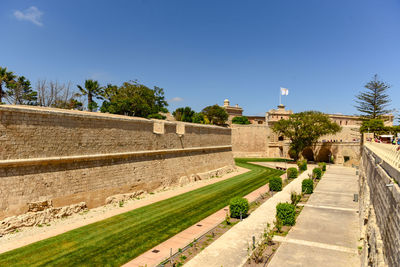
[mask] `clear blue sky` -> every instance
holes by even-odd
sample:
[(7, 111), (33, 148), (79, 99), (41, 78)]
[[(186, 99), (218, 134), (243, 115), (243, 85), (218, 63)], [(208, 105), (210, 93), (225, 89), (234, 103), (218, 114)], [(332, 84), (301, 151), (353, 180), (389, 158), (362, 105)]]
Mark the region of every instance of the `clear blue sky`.
[(7, 0), (1, 2), (0, 17), (0, 65), (28, 78), (35, 84), (38, 78), (81, 84), (88, 78), (98, 79), (102, 84), (111, 83), (120, 84), (124, 81), (137, 79), (146, 85), (164, 87), (171, 111), (180, 106), (190, 106), (199, 111), (205, 106), (217, 103), (221, 105), (226, 97), (243, 107), (246, 115), (261, 115), (278, 104), (279, 87), (289, 87), (289, 95), (282, 100), (293, 111), (318, 110), (329, 113), (355, 114), (354, 96), (375, 73), (391, 84), (392, 108), (400, 108), (400, 1), (396, 0), (312, 0), (241, 1), (171, 0), (111, 1), (89, 0), (81, 1), (27, 0), (15, 1)]

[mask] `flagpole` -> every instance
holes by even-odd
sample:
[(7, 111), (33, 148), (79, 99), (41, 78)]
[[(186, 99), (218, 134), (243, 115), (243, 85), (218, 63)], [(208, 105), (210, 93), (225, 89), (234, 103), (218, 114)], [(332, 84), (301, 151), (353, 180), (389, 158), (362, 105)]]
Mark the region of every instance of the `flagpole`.
[(281, 105), (281, 95), (282, 97), (281, 88), (279, 91), (279, 105)]

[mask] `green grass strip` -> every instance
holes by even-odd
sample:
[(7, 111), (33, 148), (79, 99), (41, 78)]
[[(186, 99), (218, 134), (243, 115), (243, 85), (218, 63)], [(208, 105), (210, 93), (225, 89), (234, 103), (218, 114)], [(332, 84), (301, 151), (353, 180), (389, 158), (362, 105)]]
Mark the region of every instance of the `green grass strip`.
[(272, 161), (267, 159), (236, 159), (236, 165), (250, 169), (250, 172), (246, 173), (152, 204), (88, 225), (70, 231), (5, 253), (0, 254), (0, 266), (41, 266), (45, 265), (56, 266), (119, 266), (133, 259), (148, 250), (228, 205), (230, 199), (237, 196), (244, 196), (266, 184), (270, 177), (283, 175), (282, 171), (272, 169), (248, 163), (250, 161)]

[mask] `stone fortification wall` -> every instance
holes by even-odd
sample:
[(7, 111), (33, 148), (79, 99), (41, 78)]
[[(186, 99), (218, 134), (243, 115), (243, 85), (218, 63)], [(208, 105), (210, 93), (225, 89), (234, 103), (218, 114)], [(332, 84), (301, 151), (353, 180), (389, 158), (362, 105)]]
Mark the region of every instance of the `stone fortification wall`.
[(112, 195), (143, 190), (150, 191), (179, 183), (182, 177), (190, 177), (197, 173), (205, 172), (234, 164), (231, 150), (231, 130), (227, 128), (186, 123), (170, 122), (106, 114), (33, 107), (0, 105), (0, 219), (6, 217), (23, 213), (28, 210), (28, 202), (51, 200), (55, 208), (85, 201), (89, 208), (105, 204), (105, 199)]
[(263, 125), (242, 125), (232, 124), (232, 150), (235, 157), (268, 157), (268, 147), (270, 130), (267, 126)]
[(393, 168), (391, 174), (385, 171), (385, 162), (370, 148), (363, 146), (362, 157), (360, 169), (360, 215), (361, 237), (364, 238), (364, 246), (362, 258), (362, 266), (400, 266), (400, 190), (399, 185), (394, 182), (396, 177), (400, 177), (400, 171), (393, 172)]

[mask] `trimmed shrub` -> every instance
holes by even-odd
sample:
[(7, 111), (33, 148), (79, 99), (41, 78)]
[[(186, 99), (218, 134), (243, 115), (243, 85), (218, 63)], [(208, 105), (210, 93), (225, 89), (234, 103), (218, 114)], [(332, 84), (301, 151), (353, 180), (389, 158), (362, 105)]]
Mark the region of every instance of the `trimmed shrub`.
[(290, 178), (297, 178), (298, 176), (298, 171), (297, 169), (292, 167), (293, 168), (288, 168), (287, 171), (287, 177)]
[(313, 180), (311, 179), (304, 179), (302, 182), (302, 192), (306, 194), (310, 194), (313, 193)]
[(299, 160), (297, 163), (299, 171), (306, 171), (307, 169), (307, 160)]
[(325, 162), (321, 162), (319, 163), (318, 164), (318, 165), (322, 170), (323, 171), (325, 172), (326, 170), (326, 163)]
[(269, 179), (269, 187), (271, 191), (275, 191), (275, 192), (283, 190), (282, 189), (282, 179), (279, 177), (273, 177)]
[(249, 209), (249, 203), (247, 199), (246, 198), (236, 197), (232, 199), (231, 198), (229, 208), (230, 210), (230, 214), (232, 218), (240, 218), (240, 213), (242, 213), (242, 217), (244, 217), (246, 216)]
[(295, 224), (295, 217), (296, 213), (295, 210), (295, 206), (288, 203), (279, 203), (276, 207), (276, 215), (277, 219), (281, 221), (283, 225), (288, 225), (290, 226)]
[(314, 168), (313, 171), (313, 177), (317, 179), (321, 179), (322, 175), (322, 170), (319, 168)]

